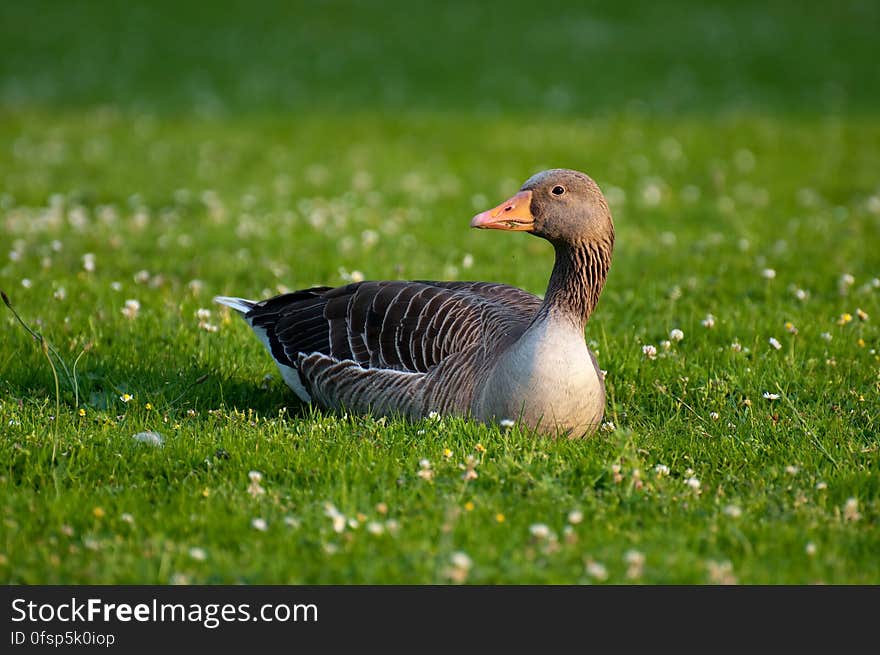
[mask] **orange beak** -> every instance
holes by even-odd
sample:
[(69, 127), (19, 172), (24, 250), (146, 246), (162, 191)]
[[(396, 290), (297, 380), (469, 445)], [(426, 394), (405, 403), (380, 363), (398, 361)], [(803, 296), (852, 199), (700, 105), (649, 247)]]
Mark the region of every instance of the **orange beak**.
[(470, 226), (475, 228), (486, 229), (495, 229), (513, 231), (534, 231), (534, 219), (530, 207), (532, 195), (532, 190), (520, 192), (494, 208), (476, 215), (471, 221)]

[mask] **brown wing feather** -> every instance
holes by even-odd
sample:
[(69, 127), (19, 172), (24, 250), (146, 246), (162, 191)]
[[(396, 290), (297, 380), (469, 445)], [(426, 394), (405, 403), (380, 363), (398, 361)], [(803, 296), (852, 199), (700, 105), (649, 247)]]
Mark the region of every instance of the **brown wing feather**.
[(296, 367), (302, 355), (319, 353), (339, 361), (352, 360), (365, 369), (385, 369), (413, 372), (426, 372), (450, 354), (462, 351), (480, 341), (499, 344), (517, 336), (534, 316), (541, 302), (536, 296), (507, 285), (470, 282), (391, 281), (357, 283), (335, 288), (319, 287), (281, 295), (257, 304), (246, 316), (253, 326), (265, 329), (273, 355), (280, 363)]

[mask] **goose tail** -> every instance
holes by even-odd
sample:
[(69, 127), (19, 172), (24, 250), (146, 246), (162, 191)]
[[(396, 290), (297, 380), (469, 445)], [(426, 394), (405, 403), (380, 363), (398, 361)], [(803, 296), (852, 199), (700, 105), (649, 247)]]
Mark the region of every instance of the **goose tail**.
[(213, 297), (214, 302), (227, 306), (235, 310), (244, 315), (251, 311), (257, 303), (254, 301), (236, 297), (218, 296)]

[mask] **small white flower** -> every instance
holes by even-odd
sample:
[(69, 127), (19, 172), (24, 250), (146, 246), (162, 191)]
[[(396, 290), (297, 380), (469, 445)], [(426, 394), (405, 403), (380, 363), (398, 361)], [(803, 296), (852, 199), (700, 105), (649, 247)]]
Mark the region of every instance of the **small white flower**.
[(383, 534), (385, 529), (382, 523), (375, 521), (369, 521), (366, 526), (366, 530), (371, 534), (377, 536)]
[(823, 481), (819, 481), (821, 482), (817, 482), (815, 486), (816, 490), (823, 490), (827, 489), (827, 483)]
[(742, 350), (742, 345), (737, 341), (735, 341), (731, 343), (731, 349), (735, 352), (741, 352)]
[(669, 336), (672, 341), (677, 342), (683, 340), (684, 334), (682, 330), (677, 328), (675, 328), (670, 331)]
[(352, 282), (356, 283), (364, 281), (365, 277), (361, 271), (357, 270), (353, 270), (350, 275)]
[(465, 553), (461, 551), (457, 551), (451, 554), (450, 560), (453, 566), (460, 569), (470, 569), (472, 566), (472, 561), (470, 557)]
[(438, 411), (434, 411), (433, 410), (428, 413), (427, 417), (428, 419), (436, 422), (441, 420), (441, 416)]
[(715, 324), (716, 318), (711, 313), (706, 315), (706, 317), (700, 322), (705, 328), (709, 329), (713, 328)]
[(211, 318), (211, 310), (204, 308), (199, 308), (196, 313), (196, 317), (201, 321), (205, 321)]
[(776, 393), (766, 392), (762, 394), (765, 399), (769, 400), (774, 401), (780, 398), (780, 395)]
[(668, 466), (663, 464), (657, 464), (654, 469), (658, 477), (668, 476), (670, 474), (670, 470)]
[(583, 515), (582, 511), (578, 510), (573, 510), (568, 513), (567, 519), (569, 523), (575, 525), (581, 523), (583, 519)]
[(92, 253), (85, 253), (82, 257), (82, 261), (84, 270), (88, 272), (94, 272), (95, 268), (95, 255)]
[(202, 548), (198, 547), (193, 547), (189, 549), (189, 554), (191, 558), (197, 561), (203, 561), (207, 559), (207, 555), (206, 551)]
[(740, 507), (736, 505), (730, 504), (723, 509), (724, 514), (732, 518), (738, 518), (742, 515), (742, 511)]
[(603, 422), (601, 426), (601, 430), (607, 432), (613, 432), (616, 428), (615, 424), (611, 421), (605, 421), (607, 422)]
[(138, 300), (132, 299), (127, 299), (122, 310), (121, 311), (124, 316), (130, 320), (134, 319), (138, 316), (141, 306)]
[(160, 433), (152, 431), (145, 431), (143, 432), (139, 432), (133, 435), (132, 439), (138, 442), (153, 446), (159, 447), (163, 445), (164, 439)]
[(719, 420), (720, 416), (718, 412), (717, 412), (712, 411), (709, 415), (712, 420), (715, 421)]
[(258, 517), (251, 520), (251, 527), (256, 530), (264, 532), (268, 529), (268, 524), (266, 520)]
[(134, 518), (132, 514), (126, 512), (126, 513), (121, 514), (120, 518), (124, 522), (129, 524), (133, 524), (135, 519)]
[(586, 565), (586, 573), (598, 581), (605, 581), (608, 577), (608, 573), (606, 567), (600, 563), (593, 560), (589, 560)]
[(672, 345), (671, 341), (667, 340), (662, 340), (660, 343), (661, 348), (665, 351), (669, 351), (671, 349)]
[(816, 554), (817, 550), (816, 544), (812, 542), (808, 542), (805, 546), (805, 552), (808, 556), (812, 557)]
[(541, 523), (531, 524), (529, 530), (532, 536), (539, 539), (546, 539), (550, 536), (551, 532), (549, 528), (546, 524)]
[(290, 528), (295, 529), (300, 527), (300, 521), (296, 517), (290, 516), (286, 516), (283, 520), (284, 524)]
[(774, 337), (770, 337), (767, 342), (771, 345), (770, 346), (777, 350), (781, 349), (782, 348), (782, 344), (775, 338)]
[(149, 272), (145, 270), (139, 270), (133, 277), (134, 281), (139, 284), (147, 283), (151, 277)]
[(474, 261), (473, 255), (469, 254), (465, 254), (462, 260), (462, 268), (467, 269), (472, 268)]
[(762, 277), (769, 280), (776, 278), (776, 271), (771, 268), (764, 268), (761, 273)]
[(845, 520), (854, 522), (860, 520), (862, 516), (858, 509), (858, 500), (854, 497), (849, 497), (844, 506), (843, 514)]
[(25, 288), (31, 288), (33, 283), (32, 282), (29, 278), (23, 278), (21, 281), (21, 285)]
[(656, 346), (649, 344), (645, 344), (647, 345), (642, 346), (642, 352), (646, 358), (651, 360), (656, 359), (657, 351)]
[(689, 477), (684, 481), (686, 485), (692, 489), (693, 491), (698, 492), (701, 490), (701, 484), (700, 480), (695, 477)]
[(499, 421), (499, 423), (500, 427), (508, 429), (514, 426), (516, 421), (506, 418)]
[(790, 475), (795, 475), (799, 472), (799, 468), (795, 466), (791, 465), (787, 465), (785, 468), (785, 472)]
[(802, 301), (806, 301), (808, 297), (808, 292), (801, 288), (796, 288), (793, 293), (798, 300)]

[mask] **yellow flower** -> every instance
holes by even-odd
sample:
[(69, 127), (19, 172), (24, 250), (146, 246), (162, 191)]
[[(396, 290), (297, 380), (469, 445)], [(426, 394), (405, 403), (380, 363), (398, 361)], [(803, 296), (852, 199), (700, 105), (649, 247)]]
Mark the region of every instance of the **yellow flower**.
[(503, 523), (505, 520), (505, 516), (504, 514), (499, 512), (495, 516), (495, 521), (499, 523)]
[(480, 453), (485, 453), (486, 449), (481, 443), (477, 443), (475, 446), (475, 450)]
[(840, 315), (837, 321), (837, 325), (843, 326), (851, 322), (853, 318), (850, 313), (844, 313)]
[(206, 487), (202, 490), (201, 495), (206, 498), (210, 496), (210, 489)]
[(150, 410), (154, 409), (153, 408), (153, 405), (149, 402), (148, 401), (145, 405), (145, 409)]
[(464, 509), (469, 512), (473, 510), (475, 506), (473, 502), (471, 501), (467, 501), (464, 505)]
[(84, 417), (86, 416), (86, 412), (84, 408), (80, 408), (78, 411), (78, 413), (80, 417)]
[(130, 402), (133, 398), (133, 396), (127, 393), (125, 393), (120, 396), (120, 400), (124, 403), (126, 403)]
[(448, 459), (452, 457), (453, 456), (453, 452), (452, 450), (448, 448), (444, 448), (443, 452), (443, 456)]
[(93, 515), (97, 518), (103, 518), (105, 515), (105, 511), (102, 507), (98, 506), (97, 506), (93, 508)]
[(857, 342), (858, 346), (861, 347), (865, 347), (866, 343), (863, 338), (859, 338)]

